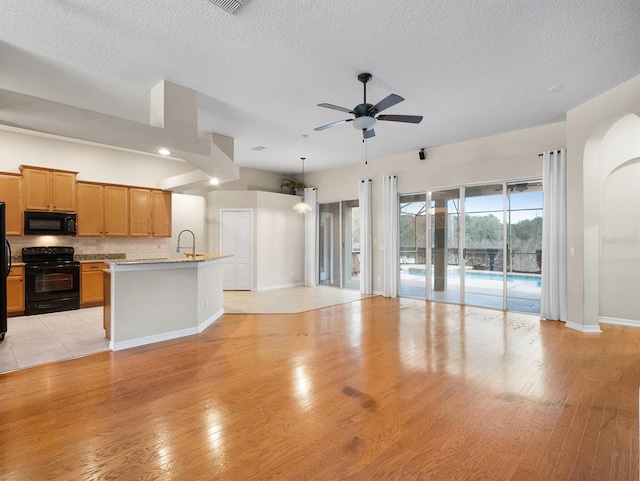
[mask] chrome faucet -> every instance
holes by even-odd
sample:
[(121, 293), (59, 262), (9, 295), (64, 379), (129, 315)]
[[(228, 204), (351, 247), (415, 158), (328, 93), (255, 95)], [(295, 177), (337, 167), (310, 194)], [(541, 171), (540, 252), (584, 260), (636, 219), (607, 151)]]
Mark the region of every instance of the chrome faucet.
[(179, 253), (181, 248), (180, 244), (180, 240), (181, 236), (184, 232), (188, 232), (191, 233), (193, 241), (192, 246), (192, 260), (196, 260), (195, 236), (195, 234), (190, 230), (183, 230), (178, 234), (178, 239), (176, 251), (177, 252)]

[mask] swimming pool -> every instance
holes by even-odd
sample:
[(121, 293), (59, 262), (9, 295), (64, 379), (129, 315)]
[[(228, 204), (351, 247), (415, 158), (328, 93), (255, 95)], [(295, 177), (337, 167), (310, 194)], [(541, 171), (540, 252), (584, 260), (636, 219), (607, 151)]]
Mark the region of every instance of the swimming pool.
[[(528, 275), (524, 274), (517, 274), (507, 273), (507, 283), (518, 283), (530, 287), (541, 288), (541, 279), (540, 275), (532, 274)], [(503, 281), (503, 274), (498, 272), (467, 270), (465, 272), (465, 279), (483, 280), (490, 281)], [(403, 271), (410, 275), (425, 277), (425, 269), (417, 267), (407, 267), (403, 265)], [(447, 275), (449, 279), (459, 279), (459, 269), (450, 267), (447, 271)]]

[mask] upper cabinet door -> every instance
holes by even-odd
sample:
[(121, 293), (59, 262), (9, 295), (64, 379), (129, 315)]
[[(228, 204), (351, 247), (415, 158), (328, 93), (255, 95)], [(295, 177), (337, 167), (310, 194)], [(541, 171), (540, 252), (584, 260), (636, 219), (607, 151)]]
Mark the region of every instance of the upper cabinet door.
[(172, 208), (171, 201), (172, 197), (170, 191), (152, 191), (153, 205), (153, 213), (152, 218), (153, 236), (158, 237), (171, 237), (172, 217), (171, 218)]
[(6, 234), (12, 236), (23, 236), (23, 225), (22, 188), (23, 183), (22, 178), (19, 174), (0, 174), (0, 201), (6, 203)]
[(24, 184), (23, 188), (24, 194), (24, 206), (25, 210), (36, 210), (47, 211), (51, 210), (51, 187), (50, 172), (47, 170), (27, 168), (22, 168), (22, 172)]
[(87, 236), (98, 237), (103, 235), (104, 231), (104, 185), (91, 183), (77, 182), (77, 236)]
[(129, 236), (138, 237), (151, 236), (152, 232), (151, 228), (152, 222), (151, 218), (152, 200), (151, 191), (147, 189), (135, 188), (129, 188), (129, 195), (130, 208), (129, 213)]
[(25, 166), (19, 166), (23, 176), (24, 210), (56, 211), (61, 212), (75, 212), (76, 208), (76, 173), (74, 172), (56, 170), (37, 167)]
[(129, 197), (128, 188), (124, 186), (104, 185), (104, 219), (105, 235), (110, 236), (123, 237), (128, 236), (129, 212)]
[(76, 173), (53, 171), (51, 173), (51, 210), (62, 212), (75, 212), (76, 208)]

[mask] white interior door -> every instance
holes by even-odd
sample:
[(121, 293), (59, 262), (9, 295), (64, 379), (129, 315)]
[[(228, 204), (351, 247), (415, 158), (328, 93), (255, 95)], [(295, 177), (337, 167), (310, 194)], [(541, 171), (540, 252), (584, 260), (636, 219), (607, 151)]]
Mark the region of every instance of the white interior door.
[(252, 284), (252, 210), (221, 210), (221, 255), (231, 255), (224, 262), (223, 290), (251, 290)]

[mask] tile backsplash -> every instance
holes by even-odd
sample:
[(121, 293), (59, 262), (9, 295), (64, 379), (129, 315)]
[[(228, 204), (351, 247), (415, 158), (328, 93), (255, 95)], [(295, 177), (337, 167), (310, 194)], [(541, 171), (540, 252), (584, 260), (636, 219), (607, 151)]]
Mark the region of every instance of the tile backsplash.
[(82, 259), (97, 259), (111, 257), (117, 254), (120, 259), (124, 255), (128, 260), (143, 259), (164, 259), (169, 257), (169, 238), (113, 238), (54, 236), (8, 236), (12, 250), (13, 262), (19, 262), (21, 258), (22, 247), (43, 246), (69, 246), (74, 247), (76, 256)]

